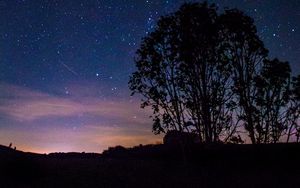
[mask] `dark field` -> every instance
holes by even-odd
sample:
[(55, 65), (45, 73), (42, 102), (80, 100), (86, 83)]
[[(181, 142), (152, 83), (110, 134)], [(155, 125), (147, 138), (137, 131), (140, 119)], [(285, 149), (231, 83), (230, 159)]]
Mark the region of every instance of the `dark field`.
[(247, 188), (268, 187), (300, 187), (300, 145), (296, 144), (277, 144), (275, 145), (213, 145), (209, 146), (199, 145), (191, 147), (185, 150), (184, 156), (180, 147), (161, 145), (157, 145), (141, 146), (129, 149), (118, 147), (106, 151), (102, 154), (78, 153), (65, 153), (42, 155), (17, 151), (1, 146), (0, 149), (0, 188), (10, 187), (14, 188), (23, 187), (29, 188), (34, 187), (38, 188), (49, 187), (57, 188), (62, 187), (179, 187), (231, 187), (243, 187)]

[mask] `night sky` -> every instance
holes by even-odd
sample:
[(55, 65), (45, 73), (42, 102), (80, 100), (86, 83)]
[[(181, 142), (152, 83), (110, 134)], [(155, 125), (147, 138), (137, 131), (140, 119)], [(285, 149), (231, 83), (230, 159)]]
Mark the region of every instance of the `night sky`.
[[(44, 153), (57, 151), (100, 152), (110, 146), (120, 145), (129, 146), (161, 142), (161, 136), (152, 135), (151, 128), (150, 110), (143, 110), (139, 108), (139, 97), (130, 97), (130, 93), (127, 83), (130, 75), (135, 69), (133, 59), (136, 50), (139, 46), (142, 38), (154, 29), (157, 18), (178, 9), (184, 1), (178, 0), (97, 0), (0, 0), (0, 144), (8, 146), (11, 141), (18, 149), (29, 151)], [(220, 7), (239, 8), (254, 19), (260, 36), (269, 50), (271, 57), (277, 57), (282, 60), (290, 62), (294, 75), (300, 74), (300, 0), (224, 0), (222, 1), (208, 1), (216, 3)]]

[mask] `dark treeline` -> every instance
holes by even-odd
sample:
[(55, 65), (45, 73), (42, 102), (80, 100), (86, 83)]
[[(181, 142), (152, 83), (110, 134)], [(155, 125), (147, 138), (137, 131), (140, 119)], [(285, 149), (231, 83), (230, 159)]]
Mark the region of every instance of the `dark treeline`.
[(276, 59), (270, 59), (262, 41), (257, 34), (253, 19), (236, 9), (226, 9), (220, 12), (214, 4), (210, 5), (206, 3), (183, 4), (179, 10), (169, 15), (160, 18), (154, 31), (144, 38), (140, 47), (137, 52), (135, 61), (137, 69), (130, 78), (129, 87), (133, 92), (143, 95), (141, 107), (152, 107), (153, 131), (157, 134), (171, 130), (196, 133), (202, 143), (239, 141), (240, 136), (248, 135), (250, 141), (254, 143), (299, 142), (300, 132), (299, 118), (300, 114), (300, 75), (293, 78), (289, 63)]

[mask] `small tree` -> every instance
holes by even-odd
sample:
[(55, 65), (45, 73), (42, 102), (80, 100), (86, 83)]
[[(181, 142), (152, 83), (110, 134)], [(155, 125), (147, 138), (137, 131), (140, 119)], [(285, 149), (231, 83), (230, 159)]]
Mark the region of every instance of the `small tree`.
[(288, 125), (286, 120), (288, 111), (286, 107), (289, 101), (290, 87), (290, 78), (291, 70), (288, 62), (281, 62), (277, 59), (272, 60), (265, 60), (264, 63), (261, 74), (257, 76), (255, 81), (257, 90), (256, 99), (256, 107), (258, 111), (257, 127), (259, 127), (257, 134), (257, 141), (260, 143), (267, 143), (271, 142), (276, 143), (282, 135), (282, 133), (286, 130)]
[(293, 77), (292, 82), (291, 98), (290, 99), (287, 114), (287, 120), (288, 124), (287, 135), (287, 142), (289, 142), (290, 138), (293, 136), (297, 137), (296, 138), (296, 142), (299, 142), (300, 134), (300, 75), (296, 76), (298, 77)]

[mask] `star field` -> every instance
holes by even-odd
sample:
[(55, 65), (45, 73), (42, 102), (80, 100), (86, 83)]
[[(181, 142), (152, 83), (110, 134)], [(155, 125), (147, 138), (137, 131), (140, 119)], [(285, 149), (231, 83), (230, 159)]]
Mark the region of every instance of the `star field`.
[[(64, 151), (91, 151), (98, 152), (110, 145), (122, 144), (131, 145), (142, 143), (155, 143), (161, 138), (151, 134), (151, 121), (147, 112), (139, 109), (139, 99), (131, 97), (127, 84), (130, 75), (135, 69), (133, 61), (135, 52), (138, 48), (143, 37), (153, 30), (159, 17), (176, 10), (185, 0), (179, 0), (48, 0), (40, 1), (28, 0), (0, 0), (0, 145), (12, 142), (24, 149), (37, 152)], [(258, 33), (270, 52), (271, 57), (277, 57), (282, 60), (290, 62), (294, 75), (300, 74), (300, 1), (296, 0), (283, 1), (277, 0), (215, 0), (208, 3), (215, 3), (221, 10), (225, 7), (241, 9), (248, 15), (254, 18)]]

